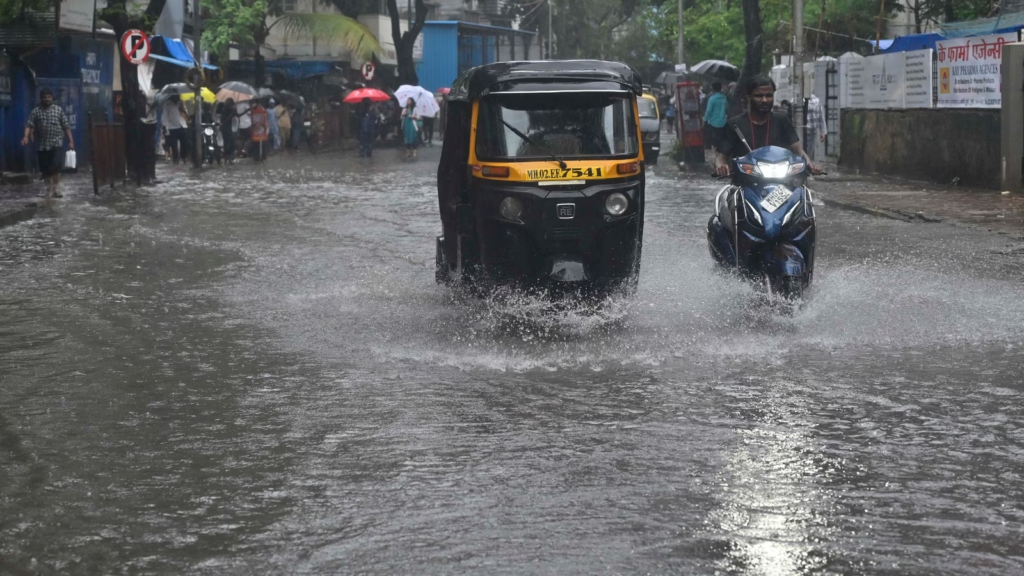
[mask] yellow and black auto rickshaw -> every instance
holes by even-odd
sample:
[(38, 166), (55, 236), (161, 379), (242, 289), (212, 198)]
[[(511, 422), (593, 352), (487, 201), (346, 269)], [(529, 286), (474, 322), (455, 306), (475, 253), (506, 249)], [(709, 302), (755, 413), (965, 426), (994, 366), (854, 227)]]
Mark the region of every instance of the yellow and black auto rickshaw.
[(438, 173), (438, 198), (443, 231), (436, 241), (436, 276), (438, 283), (462, 282), (478, 288), (499, 285), (522, 287), (578, 288), (588, 290), (634, 289), (640, 268), (645, 200), (645, 169), (640, 137), (637, 100), (643, 91), (639, 75), (625, 64), (591, 60), (493, 63), (468, 70), (455, 81), (448, 96), (444, 143)]

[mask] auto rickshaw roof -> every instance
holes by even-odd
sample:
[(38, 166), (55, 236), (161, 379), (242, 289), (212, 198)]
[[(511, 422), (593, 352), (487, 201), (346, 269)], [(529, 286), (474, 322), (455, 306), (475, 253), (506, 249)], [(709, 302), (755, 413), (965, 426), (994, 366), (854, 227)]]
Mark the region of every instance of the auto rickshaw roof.
[(626, 64), (596, 60), (555, 60), (551, 61), (520, 61), (492, 63), (467, 70), (454, 82), (448, 100), (471, 102), (489, 93), (513, 91), (525, 84), (531, 84), (531, 90), (558, 91), (569, 91), (581, 89), (585, 83), (588, 89), (613, 90), (626, 90), (639, 95), (643, 92), (640, 75)]

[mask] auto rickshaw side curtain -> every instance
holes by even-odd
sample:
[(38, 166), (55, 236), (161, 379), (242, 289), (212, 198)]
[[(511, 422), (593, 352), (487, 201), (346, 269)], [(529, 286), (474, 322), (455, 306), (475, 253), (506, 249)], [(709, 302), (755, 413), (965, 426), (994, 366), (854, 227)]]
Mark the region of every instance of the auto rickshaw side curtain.
[(470, 144), (472, 105), (466, 102), (447, 101), (446, 121), (442, 151), (438, 172), (438, 195), (439, 207), (445, 240), (444, 246), (446, 260), (452, 264), (458, 257), (456, 206), (459, 202), (463, 190), (467, 190), (469, 185), (468, 163)]

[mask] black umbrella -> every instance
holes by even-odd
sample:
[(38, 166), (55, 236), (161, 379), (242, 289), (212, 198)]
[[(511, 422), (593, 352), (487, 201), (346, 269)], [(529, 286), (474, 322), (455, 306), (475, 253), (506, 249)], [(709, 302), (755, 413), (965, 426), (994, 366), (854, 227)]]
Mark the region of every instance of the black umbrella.
[(690, 70), (692, 72), (731, 82), (739, 79), (740, 73), (739, 69), (726, 61), (720, 60), (705, 60), (693, 66)]
[(250, 85), (246, 83), (238, 81), (229, 81), (222, 84), (219, 88), (219, 90), (226, 90), (242, 94), (248, 95), (252, 97), (258, 97), (259, 95), (258, 91)]
[(278, 90), (275, 97), (278, 103), (295, 106), (298, 105), (304, 105), (304, 101), (299, 95), (287, 90)]
[(158, 103), (162, 103), (172, 96), (180, 96), (186, 93), (194, 93), (194, 90), (184, 83), (173, 83), (166, 85), (157, 92), (154, 99)]

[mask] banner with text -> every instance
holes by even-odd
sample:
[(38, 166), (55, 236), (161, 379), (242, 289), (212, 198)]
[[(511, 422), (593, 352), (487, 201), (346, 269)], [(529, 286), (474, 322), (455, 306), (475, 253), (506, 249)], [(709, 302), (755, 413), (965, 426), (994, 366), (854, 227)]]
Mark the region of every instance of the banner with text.
[(938, 81), (938, 107), (1001, 108), (1001, 62), (1003, 45), (1017, 41), (1017, 32), (984, 36), (952, 39), (938, 41), (936, 45), (939, 76)]
[(921, 50), (873, 56), (848, 62), (846, 79), (847, 105), (852, 108), (889, 109), (932, 107), (932, 50)]

